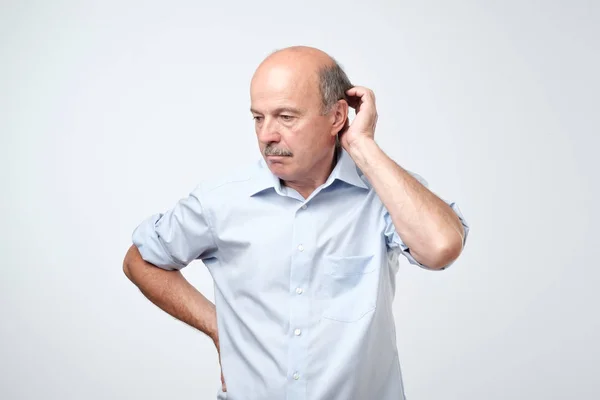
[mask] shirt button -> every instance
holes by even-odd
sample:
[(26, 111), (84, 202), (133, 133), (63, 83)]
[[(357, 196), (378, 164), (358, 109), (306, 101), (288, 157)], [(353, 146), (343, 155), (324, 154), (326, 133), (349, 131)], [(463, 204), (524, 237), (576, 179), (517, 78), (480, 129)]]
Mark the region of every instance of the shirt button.
[(299, 329), (295, 329), (294, 333), (296, 336), (300, 336), (301, 334), (301, 330)]
[(293, 376), (294, 380), (299, 380), (300, 376), (296, 371)]
[(296, 288), (296, 292), (297, 294), (301, 294), (303, 293), (303, 289), (301, 288)]
[(303, 209), (307, 209), (307, 205), (305, 204), (306, 205), (302, 205), (301, 208)]
[(298, 249), (300, 252), (304, 251), (304, 249), (303, 245), (299, 245), (298, 248)]

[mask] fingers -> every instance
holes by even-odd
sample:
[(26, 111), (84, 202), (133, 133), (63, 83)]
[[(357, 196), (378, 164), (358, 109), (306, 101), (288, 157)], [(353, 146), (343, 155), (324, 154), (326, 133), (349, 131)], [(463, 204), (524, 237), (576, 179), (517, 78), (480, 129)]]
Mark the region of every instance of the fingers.
[(373, 91), (365, 87), (355, 86), (345, 92), (349, 98), (348, 105), (355, 109), (359, 108), (361, 104), (363, 104), (367, 102), (375, 104), (375, 95)]
[(351, 88), (345, 93), (349, 96), (356, 97), (364, 98), (362, 97), (367, 97), (374, 100), (375, 96), (373, 91), (365, 87), (357, 86)]

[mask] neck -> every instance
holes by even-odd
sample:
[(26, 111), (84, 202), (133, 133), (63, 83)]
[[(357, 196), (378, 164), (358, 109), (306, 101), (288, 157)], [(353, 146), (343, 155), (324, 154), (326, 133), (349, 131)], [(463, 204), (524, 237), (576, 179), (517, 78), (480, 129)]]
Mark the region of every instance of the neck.
[(337, 148), (335, 148), (332, 153), (330, 153), (319, 162), (315, 164), (307, 176), (301, 179), (282, 181), (282, 185), (295, 189), (305, 200), (320, 186), (324, 184), (335, 167), (337, 160)]

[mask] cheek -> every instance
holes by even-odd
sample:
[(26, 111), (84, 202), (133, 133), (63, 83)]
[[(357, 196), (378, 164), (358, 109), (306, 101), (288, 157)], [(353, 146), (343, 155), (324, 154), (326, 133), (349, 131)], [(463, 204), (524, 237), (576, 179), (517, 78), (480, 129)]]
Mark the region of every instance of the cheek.
[(281, 125), (281, 144), (298, 153), (312, 152), (313, 149), (321, 147), (327, 142), (327, 134), (322, 123), (312, 120), (314, 121), (300, 121), (292, 126), (286, 127)]
[(296, 146), (302, 143), (303, 133), (302, 129), (297, 126), (288, 126), (280, 125), (279, 129), (280, 137), (280, 143), (285, 146)]
[(323, 144), (327, 142), (328, 138), (328, 133), (325, 126), (317, 121), (313, 123), (306, 127), (305, 131), (305, 135), (308, 139), (306, 144), (310, 147), (319, 147), (323, 146)]

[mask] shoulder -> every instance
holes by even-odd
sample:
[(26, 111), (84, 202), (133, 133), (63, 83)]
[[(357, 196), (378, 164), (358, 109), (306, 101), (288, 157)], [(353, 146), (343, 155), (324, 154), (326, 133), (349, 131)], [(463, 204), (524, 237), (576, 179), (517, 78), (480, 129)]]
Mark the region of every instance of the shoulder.
[(240, 165), (228, 171), (217, 173), (210, 177), (201, 181), (196, 187), (193, 192), (194, 195), (204, 202), (224, 201), (230, 199), (238, 199), (242, 196), (247, 196), (258, 177), (262, 169), (261, 161), (257, 161)]

